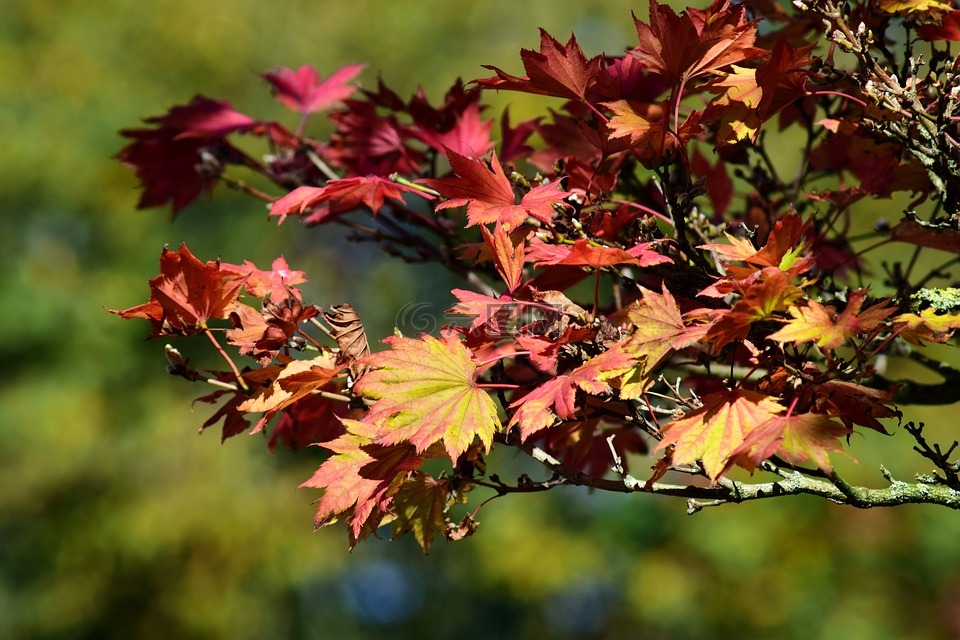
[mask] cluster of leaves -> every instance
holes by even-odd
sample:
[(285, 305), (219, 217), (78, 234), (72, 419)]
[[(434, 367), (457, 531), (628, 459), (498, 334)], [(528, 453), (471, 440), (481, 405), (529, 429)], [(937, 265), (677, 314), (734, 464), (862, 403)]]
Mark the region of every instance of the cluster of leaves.
[[(634, 17), (638, 41), (621, 55), (586, 56), (573, 36), (565, 43), (542, 31), (539, 51), (522, 50), (523, 77), (492, 67), (493, 76), (453, 86), (437, 106), (419, 92), (406, 101), (383, 84), (359, 92), (351, 83), (363, 67), (347, 66), (324, 79), (310, 66), (264, 74), (279, 103), (301, 114), (296, 130), (241, 114), (227, 103), (200, 96), (122, 135), (132, 139), (119, 156), (143, 181), (142, 208), (171, 203), (175, 213), (221, 182), (270, 203), (270, 218), (347, 226), (356, 241), (374, 242), (400, 260), (434, 263), (465, 278), (451, 311), (465, 320), (434, 335), (389, 337), (384, 350), (371, 354), (361, 320), (348, 304), (320, 308), (301, 299), (303, 275), (278, 258), (270, 270), (198, 259), (186, 248), (164, 250), (148, 303), (114, 313), (149, 320), (152, 338), (204, 334), (224, 356), (228, 370), (200, 372), (168, 346), (169, 372), (217, 387), (203, 402), (222, 403), (204, 427), (222, 423), (222, 437), (271, 429), (270, 445), (318, 445), (331, 453), (304, 486), (322, 490), (315, 525), (346, 521), (352, 545), (390, 523), (394, 537), (411, 531), (426, 551), (437, 534), (456, 539), (474, 532), (478, 508), (460, 507), (475, 489), (497, 496), (569, 485), (685, 496), (692, 510), (720, 502), (807, 492), (861, 507), (921, 501), (957, 506), (960, 484), (948, 450), (927, 446), (918, 426), (909, 429), (939, 472), (886, 491), (851, 487), (835, 474), (830, 462), (856, 428), (886, 432), (883, 420), (900, 416), (903, 403), (956, 401), (958, 372), (925, 356), (920, 346), (948, 341), (960, 324), (957, 306), (931, 303), (951, 296), (924, 286), (948, 278), (942, 268), (917, 274), (920, 251), (960, 253), (959, 58), (951, 58), (960, 12), (933, 0), (796, 3), (792, 14), (770, 0), (722, 1), (680, 13), (651, 0), (648, 22)], [(850, 231), (857, 201), (886, 199), (900, 190), (916, 195), (900, 222), (875, 230), (881, 242), (857, 251)], [(483, 118), (484, 90), (520, 91), (560, 100), (547, 115), (515, 124)], [(547, 467), (550, 478), (506, 483), (485, 467), (494, 446), (516, 448)], [(896, 384), (877, 370), (883, 353), (911, 357), (946, 377), (944, 385)], [(907, 243), (914, 256), (869, 280), (868, 252), (884, 242)], [(781, 178), (767, 140), (800, 141), (796, 176)], [(778, 474), (774, 483), (748, 485), (726, 479), (733, 466)], [(256, 159), (234, 144), (236, 135), (261, 138), (269, 151)], [(321, 112), (333, 128), (327, 139), (305, 135), (310, 118)], [(649, 455), (653, 471), (639, 481), (626, 471)], [(217, 339), (219, 332), (250, 363), (241, 369)], [(663, 482), (666, 474), (689, 476), (681, 485)]]

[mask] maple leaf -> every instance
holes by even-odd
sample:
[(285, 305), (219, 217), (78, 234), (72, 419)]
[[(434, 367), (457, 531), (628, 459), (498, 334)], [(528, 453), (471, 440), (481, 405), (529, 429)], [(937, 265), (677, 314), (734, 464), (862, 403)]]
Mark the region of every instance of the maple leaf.
[(873, 429), (884, 434), (888, 433), (878, 419), (883, 418), (898, 417), (901, 413), (895, 408), (889, 408), (893, 403), (895, 388), (884, 390), (875, 389), (852, 382), (837, 380), (831, 380), (825, 383), (816, 385), (811, 390), (814, 398), (813, 407), (818, 413), (828, 413), (837, 417), (848, 427), (857, 424)]
[(553, 206), (572, 193), (557, 189), (555, 185), (550, 184), (534, 187), (522, 197), (517, 205), (513, 188), (494, 152), (489, 169), (482, 161), (471, 159), (447, 148), (446, 154), (453, 170), (459, 176), (437, 179), (421, 179), (416, 181), (436, 190), (449, 199), (436, 206), (436, 210), (467, 205), (468, 226), (498, 222), (508, 229), (516, 228), (529, 216), (548, 224), (553, 220)]
[(187, 105), (173, 106), (166, 115), (147, 118), (146, 122), (157, 125), (158, 129), (173, 133), (175, 139), (199, 138), (204, 139), (221, 138), (230, 133), (240, 131), (249, 131), (259, 127), (262, 123), (234, 110), (228, 102), (211, 99), (198, 95)]
[(707, 86), (711, 90), (722, 90), (723, 94), (712, 100), (703, 119), (718, 122), (716, 138), (718, 146), (731, 145), (745, 139), (755, 142), (763, 120), (759, 107), (764, 92), (757, 82), (756, 70), (733, 65), (730, 72)]
[(807, 94), (804, 84), (810, 72), (805, 69), (815, 63), (811, 54), (817, 45), (793, 46), (782, 36), (774, 46), (769, 59), (759, 65), (756, 72), (756, 80), (762, 91), (762, 97), (757, 109), (763, 120), (767, 120), (791, 103)]
[(196, 95), (190, 104), (172, 107), (166, 115), (149, 118), (145, 121), (155, 127), (121, 130), (120, 135), (134, 140), (117, 154), (117, 159), (122, 163), (133, 168), (143, 188), (137, 208), (160, 206), (170, 202), (175, 214), (196, 199), (201, 193), (211, 190), (218, 180), (215, 176), (201, 174), (196, 168), (204, 164), (203, 153), (218, 163), (242, 158), (242, 154), (225, 140), (226, 135), (235, 132), (263, 132), (263, 124), (234, 110), (229, 103)]
[(280, 305), (264, 299), (261, 312), (245, 304), (238, 304), (229, 316), (233, 328), (225, 332), (229, 343), (240, 347), (240, 353), (251, 357), (264, 366), (275, 358), (279, 350), (289, 346), (291, 338), (295, 336), (300, 324), (316, 316), (319, 310), (313, 305), (304, 306), (297, 296), (289, 296)]
[(761, 269), (771, 267), (787, 272), (791, 271), (795, 274), (801, 273), (813, 265), (812, 259), (800, 257), (809, 247), (805, 236), (811, 221), (804, 222), (799, 215), (791, 213), (778, 220), (771, 230), (763, 247), (757, 251), (747, 238), (738, 239), (728, 234), (731, 245), (711, 244), (701, 246), (700, 248), (716, 251), (727, 261), (740, 260), (751, 266), (746, 269), (731, 268), (731, 264), (725, 263), (725, 267), (738, 278), (744, 278)]
[(612, 247), (598, 246), (582, 238), (575, 241), (573, 245), (551, 245), (543, 242), (538, 239), (530, 244), (526, 258), (538, 266), (547, 265), (580, 265), (601, 268), (621, 264), (629, 264), (644, 267), (673, 262), (669, 257), (658, 253), (651, 248), (655, 243), (641, 243), (628, 250)]
[(716, 140), (719, 145), (730, 145), (746, 138), (755, 143), (761, 125), (790, 104), (808, 94), (803, 84), (810, 72), (803, 70), (814, 62), (810, 55), (815, 45), (799, 47), (790, 46), (784, 39), (779, 39), (768, 59), (754, 69), (732, 64), (730, 71), (723, 74), (706, 87), (711, 91), (722, 90), (722, 95), (712, 101), (704, 116), (705, 120), (719, 123)]
[(284, 67), (263, 74), (263, 78), (271, 84), (275, 96), (284, 106), (307, 115), (334, 105), (347, 98), (355, 92), (355, 87), (345, 84), (354, 79), (367, 65), (346, 65), (322, 81), (316, 69), (309, 65), (304, 65), (295, 71)]
[(600, 419), (594, 419), (572, 422), (559, 425), (545, 433), (542, 448), (560, 459), (567, 468), (581, 471), (594, 478), (602, 478), (613, 466), (612, 447), (620, 459), (624, 471), (628, 471), (627, 454), (647, 452), (646, 442), (637, 429), (628, 427), (603, 425)]
[(432, 129), (416, 128), (413, 132), (414, 136), (438, 151), (443, 152), (448, 149), (465, 156), (476, 157), (482, 156), (494, 146), (494, 142), (490, 140), (490, 134), (495, 121), (491, 120), (482, 121), (480, 116), (481, 107), (474, 101), (466, 107), (456, 118), (455, 123), (444, 131), (436, 131)]
[(433, 539), (439, 534), (446, 534), (447, 529), (456, 527), (450, 519), (449, 509), (456, 493), (452, 490), (450, 479), (437, 480), (426, 473), (416, 471), (400, 487), (393, 498), (391, 507), (394, 518), (392, 525), (392, 538), (397, 538), (409, 532), (413, 533), (424, 552), (428, 553)]
[(568, 374), (560, 375), (544, 383), (510, 405), (510, 409), (517, 409), (510, 420), (509, 426), (519, 425), (521, 434), (521, 439), (525, 440), (533, 434), (551, 426), (556, 418), (567, 420), (574, 418), (577, 412), (576, 391), (580, 389), (589, 394), (597, 395), (605, 392), (610, 388), (607, 381), (630, 370), (634, 365), (634, 359), (619, 348), (614, 347), (592, 358)]
[(918, 346), (923, 346), (926, 342), (939, 343), (946, 342), (953, 334), (956, 329), (960, 329), (960, 314), (952, 313), (944, 314), (931, 307), (922, 310), (918, 313), (904, 313), (893, 318), (894, 328), (899, 330), (898, 335), (909, 342)]
[(803, 295), (803, 291), (790, 283), (790, 277), (783, 272), (768, 268), (769, 274), (766, 278), (752, 282), (731, 310), (723, 314), (710, 326), (703, 340), (712, 344), (714, 353), (730, 342), (746, 338), (753, 323), (771, 318), (774, 313), (786, 310), (792, 303)]
[(367, 207), (374, 215), (382, 209), (387, 198), (403, 204), (403, 192), (416, 192), (413, 189), (378, 176), (359, 176), (328, 181), (324, 187), (300, 186), (271, 204), (269, 216), (278, 216), (281, 224), (286, 217), (295, 213), (302, 216), (312, 209), (315, 210), (304, 219), (305, 223), (314, 225), (329, 221), (342, 214), (357, 210), (362, 206)]
[(785, 416), (777, 416), (754, 428), (745, 438), (741, 447), (732, 454), (731, 459), (745, 454), (755, 466), (775, 455), (792, 465), (799, 465), (811, 459), (822, 471), (830, 473), (832, 469), (828, 453), (832, 451), (843, 452), (840, 438), (848, 437), (853, 431), (822, 414), (807, 413)]
[(485, 391), (477, 386), (474, 376), (477, 368), (468, 350), (452, 335), (440, 340), (426, 334), (420, 339), (392, 337), (384, 340), (392, 349), (363, 357), (360, 362), (373, 368), (358, 380), (354, 387), (355, 393), (376, 400), (366, 419), (380, 426), (379, 442), (387, 445), (409, 440), (420, 453), (441, 440), (450, 459), (456, 460), (478, 436), (485, 448), (489, 448), (494, 432), (501, 427), (495, 403)]
[(851, 293), (843, 311), (837, 314), (831, 309), (810, 298), (804, 299), (800, 304), (790, 307), (788, 311), (792, 317), (783, 328), (770, 335), (769, 339), (781, 342), (815, 342), (819, 347), (827, 349), (836, 349), (848, 339), (859, 333), (872, 330), (885, 318), (895, 312), (894, 308), (881, 305), (873, 305), (861, 314), (861, 310), (867, 293), (864, 288)]
[(235, 304), (243, 281), (232, 278), (225, 279), (218, 262), (203, 263), (190, 252), (185, 243), (175, 253), (164, 247), (160, 257), (160, 275), (149, 280), (151, 298), (147, 303), (123, 310), (109, 310), (125, 319), (134, 318), (143, 318), (150, 321), (152, 330), (149, 338), (172, 335), (188, 335), (203, 332), (207, 327), (207, 321), (211, 319), (226, 319)]
[(321, 445), (335, 453), (321, 465), (311, 478), (301, 484), (300, 488), (306, 487), (323, 489), (323, 495), (319, 501), (314, 523), (319, 528), (343, 518), (348, 518), (353, 543), (359, 538), (368, 520), (373, 519), (375, 526), (389, 510), (392, 499), (409, 473), (417, 469), (423, 464), (425, 457), (417, 453), (413, 445), (406, 443), (383, 445), (371, 441), (372, 425), (351, 419), (343, 419), (348, 432), (332, 441)]
[(607, 124), (610, 138), (623, 138), (628, 137), (631, 145), (638, 153), (642, 162), (647, 166), (658, 163), (670, 153), (677, 149), (683, 149), (693, 136), (699, 132), (702, 112), (694, 110), (687, 116), (676, 131), (671, 128), (671, 114), (668, 101), (660, 105), (631, 103), (625, 100), (620, 100), (615, 102), (602, 103), (615, 114)]
[(320, 388), (328, 384), (335, 377), (342, 367), (336, 363), (336, 356), (331, 353), (322, 353), (311, 360), (293, 360), (286, 365), (275, 379), (272, 386), (260, 394), (250, 398), (239, 406), (240, 410), (248, 412), (264, 412), (263, 416), (250, 433), (259, 433), (269, 421), (281, 411)]
[(656, 448), (658, 452), (673, 444), (672, 465), (679, 466), (696, 464), (699, 459), (710, 480), (716, 481), (728, 466), (744, 443), (745, 439), (755, 427), (780, 414), (785, 409), (772, 397), (752, 390), (734, 389), (708, 394), (702, 398), (703, 406), (668, 424), (663, 438)]
[(541, 27), (540, 52), (522, 49), (520, 54), (527, 77), (517, 77), (506, 73), (494, 66), (482, 65), (487, 69), (494, 71), (497, 76), (474, 81), (481, 87), (502, 90), (511, 90), (578, 100), (585, 100), (593, 86), (600, 80), (601, 59), (598, 55), (587, 60), (573, 34), (566, 44), (562, 44)]
[(916, 31), (917, 36), (923, 40), (932, 42), (941, 40), (952, 41), (960, 41), (960, 11), (953, 10), (946, 13), (942, 17), (939, 25), (935, 24), (927, 24), (917, 26)]
[(524, 262), (524, 241), (515, 244), (502, 225), (498, 222), (492, 235), (485, 226), (481, 226), (482, 234), (495, 266), (511, 293), (519, 287), (522, 277), (522, 270)]
[(944, 228), (926, 223), (909, 216), (890, 230), (890, 236), (892, 240), (910, 243), (922, 247), (930, 248), (960, 255), (960, 230)]
[(495, 298), (467, 290), (455, 289), (451, 292), (460, 302), (447, 311), (474, 318), (470, 326), (471, 331), (482, 328), (489, 336), (511, 336), (515, 312), (517, 305), (511, 295), (505, 295)]
[(627, 309), (627, 317), (634, 326), (634, 331), (622, 344), (623, 350), (638, 361), (636, 366), (619, 380), (621, 399), (635, 399), (654, 382), (648, 375), (672, 352), (699, 343), (704, 337), (709, 328), (709, 324), (702, 323), (689, 326), (685, 324), (679, 307), (666, 285), (662, 283), (662, 294), (640, 287), (641, 298)]
[[(351, 409), (348, 403), (319, 395), (307, 395), (284, 409), (268, 440), (268, 449), (273, 451), (280, 442), (294, 451), (312, 444), (327, 442), (343, 435), (345, 431), (341, 418), (358, 418), (362, 416), (362, 409)], [(335, 381), (318, 389), (334, 393), (342, 393), (343, 389)]]
[[(229, 438), (245, 431), (250, 427), (247, 414), (240, 407), (248, 398), (247, 392), (242, 389), (228, 390), (221, 389), (209, 394), (198, 398), (193, 402), (202, 402), (208, 404), (213, 404), (223, 397), (227, 397), (226, 402), (218, 408), (216, 412), (202, 424), (199, 430), (202, 433), (208, 428), (216, 424), (222, 420), (221, 443)], [(243, 380), (248, 389), (260, 389), (270, 385), (281, 369), (279, 366), (268, 366), (241, 373)], [(214, 377), (221, 382), (232, 384), (236, 384), (236, 379), (233, 373), (215, 372)]]
[(521, 122), (514, 127), (510, 123), (509, 109), (505, 109), (501, 118), (500, 127), (500, 156), (503, 162), (509, 162), (515, 159), (528, 157), (533, 152), (533, 148), (527, 144), (527, 140), (535, 132), (541, 118), (535, 118)]
[(272, 303), (279, 304), (291, 296), (291, 286), (306, 283), (305, 272), (291, 269), (283, 256), (274, 259), (270, 271), (258, 269), (254, 263), (248, 260), (241, 265), (235, 265), (228, 263), (221, 263), (221, 273), (227, 278), (238, 278), (242, 283), (244, 288), (250, 295), (260, 298), (269, 298)]
[(343, 167), (348, 170), (348, 177), (373, 176), (385, 177), (393, 173), (408, 174), (418, 174), (422, 153), (410, 147), (407, 142), (413, 135), (399, 124), (395, 115), (382, 116), (378, 113), (376, 105), (370, 102), (351, 99), (345, 101), (345, 108), (332, 113), (328, 116), (337, 128), (331, 136), (325, 156), (334, 166)]
[(715, 0), (706, 10), (688, 9), (679, 16), (669, 6), (650, 0), (650, 23), (646, 24), (633, 16), (640, 45), (630, 52), (641, 61), (648, 70), (658, 73), (680, 84), (701, 76), (709, 75), (726, 67), (765, 56), (766, 51), (754, 47), (757, 21), (745, 21), (743, 6), (731, 6), (729, 0)]

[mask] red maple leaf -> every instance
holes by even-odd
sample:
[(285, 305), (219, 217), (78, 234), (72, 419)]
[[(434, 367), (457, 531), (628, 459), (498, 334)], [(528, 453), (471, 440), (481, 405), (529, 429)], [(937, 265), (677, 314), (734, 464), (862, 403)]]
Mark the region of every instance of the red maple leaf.
[(790, 277), (783, 272), (769, 268), (764, 273), (765, 277), (754, 281), (749, 285), (738, 302), (729, 311), (725, 312), (711, 325), (703, 340), (711, 344), (714, 354), (734, 340), (742, 340), (746, 338), (753, 323), (771, 318), (775, 312), (785, 311), (791, 304), (803, 295), (802, 289), (790, 284)]
[(392, 499), (409, 472), (416, 470), (424, 463), (425, 456), (418, 454), (414, 446), (409, 443), (383, 445), (373, 442), (371, 436), (372, 424), (344, 418), (348, 433), (321, 445), (335, 453), (321, 465), (311, 478), (299, 486), (323, 489), (315, 518), (315, 527), (320, 527), (341, 518), (348, 519), (353, 543), (358, 539), (370, 518), (375, 526), (389, 510)]
[(481, 157), (494, 146), (494, 142), (489, 139), (494, 120), (481, 120), (481, 108), (476, 102), (472, 102), (457, 116), (454, 124), (442, 131), (422, 127), (418, 127), (412, 130), (412, 135), (431, 147), (442, 152), (446, 149), (450, 149), (462, 155), (473, 157)]
[(852, 382), (837, 380), (831, 380), (825, 383), (814, 386), (811, 390), (814, 399), (813, 406), (817, 412), (828, 413), (837, 417), (848, 427), (856, 424), (870, 428), (885, 434), (888, 433), (878, 419), (896, 417), (901, 414), (896, 408), (892, 408), (896, 389), (881, 390), (868, 387)]
[(484, 65), (484, 68), (494, 71), (497, 75), (493, 77), (476, 80), (479, 87), (502, 90), (511, 90), (584, 101), (597, 83), (603, 81), (610, 83), (610, 76), (600, 73), (602, 61), (599, 55), (587, 60), (573, 34), (566, 44), (562, 44), (541, 27), (540, 52), (525, 49), (521, 50), (521, 57), (527, 76), (523, 77), (512, 76), (494, 66)]
[(619, 348), (612, 348), (589, 360), (569, 373), (558, 376), (544, 383), (510, 405), (510, 409), (516, 409), (508, 426), (520, 426), (521, 438), (525, 440), (533, 434), (551, 426), (557, 418), (567, 420), (575, 418), (579, 407), (576, 401), (576, 390), (580, 389), (589, 394), (600, 395), (609, 389), (608, 380), (629, 371), (635, 364), (634, 359)]
[(280, 304), (265, 299), (261, 312), (245, 304), (238, 304), (229, 316), (233, 329), (226, 331), (227, 342), (240, 347), (240, 354), (249, 356), (264, 365), (273, 360), (281, 349), (289, 346), (289, 341), (296, 333), (300, 324), (318, 315), (318, 308), (312, 305), (304, 306), (296, 296), (290, 296)]
[(660, 74), (680, 85), (694, 78), (709, 75), (731, 65), (763, 57), (767, 52), (753, 46), (756, 40), (756, 21), (746, 21), (743, 6), (731, 6), (729, 0), (715, 0), (706, 10), (688, 9), (679, 16), (669, 6), (650, 0), (650, 25), (634, 18), (640, 45), (631, 51), (649, 70)]
[[(774, 268), (795, 276), (809, 269), (815, 263), (811, 256), (803, 256), (809, 246), (807, 234), (810, 224), (809, 220), (803, 221), (799, 215), (788, 214), (776, 222), (763, 247), (757, 250), (749, 239), (726, 234), (730, 244), (712, 244), (702, 245), (698, 248), (714, 251), (722, 259), (726, 271), (735, 279), (744, 280), (767, 268)], [(733, 265), (733, 261), (745, 262), (747, 266)]]
[(304, 218), (305, 223), (314, 225), (329, 221), (339, 215), (356, 210), (362, 205), (367, 207), (374, 215), (382, 209), (387, 199), (403, 203), (403, 192), (417, 192), (408, 187), (378, 176), (344, 178), (330, 181), (323, 187), (300, 186), (271, 204), (269, 216), (278, 216), (280, 224), (288, 216), (295, 213), (302, 216), (312, 209), (311, 213)]
[[(349, 404), (320, 395), (308, 395), (285, 408), (271, 434), (268, 447), (272, 452), (279, 442), (294, 450), (301, 449), (311, 444), (327, 442), (344, 434), (344, 427), (341, 418), (358, 418), (363, 414), (361, 409), (351, 409)], [(342, 393), (342, 388), (334, 382), (318, 389), (335, 393)]]
[(509, 109), (505, 109), (501, 118), (500, 127), (500, 156), (503, 162), (509, 162), (519, 158), (526, 158), (533, 152), (533, 148), (526, 143), (529, 138), (535, 132), (540, 121), (540, 117), (520, 122), (514, 128), (510, 122)]
[[(201, 432), (223, 420), (221, 432), (221, 442), (247, 430), (250, 426), (247, 413), (239, 408), (248, 398), (247, 392), (243, 389), (227, 390), (220, 389), (197, 399), (193, 402), (202, 402), (208, 404), (213, 404), (223, 397), (227, 397), (226, 402), (209, 418), (199, 427)], [(282, 368), (274, 365), (246, 371), (241, 374), (247, 389), (260, 389), (270, 385)], [(235, 385), (236, 379), (233, 373), (215, 372), (213, 377), (221, 382)]]
[(202, 175), (196, 168), (204, 163), (203, 152), (218, 162), (242, 158), (242, 154), (223, 139), (226, 135), (235, 132), (264, 132), (263, 124), (234, 110), (229, 103), (196, 96), (190, 104), (172, 107), (167, 114), (146, 119), (155, 127), (121, 130), (121, 135), (134, 140), (117, 154), (117, 159), (134, 169), (143, 189), (137, 208), (161, 206), (170, 201), (175, 214), (194, 200), (202, 193), (213, 188), (217, 181), (216, 176)]
[(467, 290), (455, 289), (451, 292), (460, 301), (447, 312), (474, 318), (470, 326), (471, 331), (481, 330), (489, 336), (506, 336), (511, 334), (516, 310), (518, 306), (511, 295), (507, 294), (495, 298)]
[(349, 405), (341, 401), (329, 399), (319, 395), (310, 395), (299, 400), (284, 411), (272, 432), (268, 444), (268, 449), (273, 451), (279, 442), (292, 450), (298, 450), (310, 445), (327, 442), (344, 434), (344, 427), (340, 419), (355, 412), (359, 418), (359, 411), (349, 409)]
[(638, 244), (627, 251), (616, 247), (596, 246), (586, 239), (577, 239), (573, 245), (551, 245), (538, 239), (530, 243), (527, 253), (527, 260), (534, 262), (537, 266), (546, 265), (579, 265), (600, 268), (621, 264), (629, 264), (644, 267), (667, 263), (672, 263), (672, 259), (653, 250), (654, 243), (650, 242)]
[(355, 87), (346, 83), (353, 80), (367, 65), (358, 65), (346, 65), (322, 81), (316, 69), (309, 65), (302, 66), (296, 71), (283, 67), (263, 74), (263, 78), (270, 83), (279, 102), (292, 110), (299, 111), (305, 115), (327, 108), (347, 98), (355, 92)]
[(248, 131), (260, 127), (262, 123), (234, 110), (228, 102), (215, 100), (198, 95), (189, 104), (172, 107), (166, 115), (148, 118), (146, 122), (156, 124), (158, 129), (175, 132), (175, 139), (196, 138), (220, 138), (235, 131)]
[(565, 423), (545, 432), (542, 445), (543, 449), (560, 459), (566, 467), (583, 472), (594, 478), (602, 478), (613, 466), (612, 447), (620, 459), (625, 472), (628, 468), (626, 455), (647, 452), (646, 442), (636, 428), (606, 425), (596, 418), (588, 420)]
[(236, 278), (241, 280), (245, 289), (250, 295), (260, 298), (269, 298), (274, 304), (279, 304), (291, 296), (291, 286), (306, 282), (305, 272), (291, 270), (284, 257), (278, 257), (273, 261), (271, 270), (262, 270), (257, 268), (255, 264), (248, 260), (241, 265), (235, 265), (227, 263), (221, 263), (221, 273), (227, 278)]
[(494, 152), (489, 169), (483, 162), (469, 158), (448, 149), (446, 154), (453, 170), (459, 176), (437, 179), (423, 179), (416, 181), (434, 189), (449, 199), (434, 208), (439, 209), (467, 205), (468, 226), (498, 222), (508, 229), (516, 228), (529, 216), (549, 224), (553, 217), (553, 206), (572, 193), (557, 189), (554, 183), (535, 187), (525, 194), (517, 205), (512, 184), (506, 176)]
[(762, 95), (757, 108), (761, 118), (765, 121), (791, 103), (807, 94), (805, 87), (806, 78), (812, 74), (806, 68), (813, 64), (814, 60), (810, 55), (816, 44), (801, 46), (791, 46), (786, 39), (780, 38), (772, 50), (769, 60), (762, 62), (756, 70), (756, 82), (762, 90)]
[(939, 25), (935, 24), (926, 24), (917, 26), (916, 31), (917, 36), (922, 40), (931, 41), (945, 40), (948, 41), (960, 41), (960, 11), (954, 10), (946, 13), (942, 17)]
[(149, 320), (152, 328), (150, 338), (171, 335), (188, 335), (202, 332), (207, 329), (207, 321), (211, 319), (226, 319), (234, 307), (243, 281), (236, 278), (226, 278), (218, 262), (203, 263), (190, 252), (185, 243), (175, 253), (165, 247), (160, 257), (160, 275), (149, 280), (151, 298), (147, 303), (123, 310), (110, 310), (125, 319), (137, 317)]
[(395, 172), (408, 175), (418, 173), (422, 154), (406, 143), (413, 136), (405, 127), (401, 126), (394, 115), (382, 116), (377, 111), (377, 106), (372, 102), (349, 99), (345, 101), (345, 108), (331, 113), (328, 117), (336, 125), (336, 130), (330, 137), (330, 145), (326, 150), (325, 156), (333, 165), (346, 168), (350, 176), (387, 176)]
[(960, 231), (953, 229), (940, 227), (923, 222), (913, 217), (908, 216), (890, 230), (890, 236), (892, 240), (909, 243), (922, 247), (930, 248), (960, 255)]

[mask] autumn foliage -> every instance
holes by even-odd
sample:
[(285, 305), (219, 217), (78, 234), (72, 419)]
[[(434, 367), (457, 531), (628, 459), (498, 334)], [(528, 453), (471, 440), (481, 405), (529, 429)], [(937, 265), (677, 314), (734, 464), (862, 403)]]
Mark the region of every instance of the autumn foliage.
[[(926, 345), (949, 342), (960, 323), (960, 295), (945, 268), (960, 260), (960, 61), (950, 49), (960, 37), (960, 12), (939, 1), (796, 2), (790, 11), (769, 0), (725, 1), (679, 13), (652, 0), (647, 21), (634, 17), (637, 39), (624, 50), (587, 57), (573, 35), (566, 43), (541, 30), (539, 50), (521, 50), (522, 76), (489, 66), (492, 76), (453, 85), (437, 104), (419, 92), (406, 100), (381, 82), (372, 90), (354, 84), (364, 66), (349, 65), (324, 78), (310, 65), (263, 74), (279, 104), (295, 112), (295, 128), (239, 113), (229, 103), (200, 96), (122, 134), (130, 141), (118, 156), (142, 181), (141, 208), (170, 204), (176, 214), (222, 182), (270, 203), (269, 218), (281, 224), (340, 225), (399, 259), (432, 264), (464, 277), (450, 296), (449, 324), (432, 335), (394, 335), (371, 351), (362, 321), (348, 303), (322, 307), (305, 300), (298, 286), (307, 277), (279, 258), (267, 269), (199, 259), (185, 246), (163, 250), (148, 302), (113, 313), (149, 321), (151, 339), (204, 335), (227, 362), (223, 371), (195, 371), (178, 348), (167, 346), (168, 372), (214, 388), (200, 400), (218, 406), (203, 428), (221, 425), (223, 439), (245, 432), (269, 432), (269, 447), (319, 445), (329, 456), (302, 486), (320, 490), (316, 526), (345, 521), (352, 545), (389, 524), (394, 536), (412, 532), (425, 551), (438, 534), (454, 539), (472, 534), (486, 498), (573, 484), (613, 491), (659, 493), (689, 498), (690, 508), (804, 492), (860, 507), (919, 502), (960, 505), (960, 479), (951, 452), (927, 441), (919, 424), (905, 423), (933, 472), (889, 490), (852, 487), (835, 473), (830, 456), (849, 455), (852, 434), (896, 430), (910, 404), (947, 404), (960, 400), (960, 372), (926, 354)], [(545, 115), (523, 122), (490, 118), (481, 101), (487, 90), (544, 95)], [(543, 478), (507, 482), (485, 463), (491, 448), (516, 448), (544, 466)], [(911, 359), (945, 378), (941, 385), (891, 379), (884, 367), (890, 358)], [(321, 140), (306, 134), (313, 118), (327, 118), (333, 133)], [(861, 220), (864, 201), (884, 213), (885, 221)], [(240, 137), (259, 139), (264, 155), (251, 156)], [(755, 484), (729, 479), (735, 467), (754, 473)], [(941, 267), (920, 268), (920, 255), (941, 256)], [(875, 258), (893, 244), (904, 259)], [(891, 197), (910, 203), (900, 212)]]

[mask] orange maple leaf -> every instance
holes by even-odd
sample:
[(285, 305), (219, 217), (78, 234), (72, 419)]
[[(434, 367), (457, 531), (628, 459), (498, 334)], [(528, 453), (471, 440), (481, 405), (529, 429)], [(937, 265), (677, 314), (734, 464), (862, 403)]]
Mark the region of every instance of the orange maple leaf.
[(258, 433), (277, 413), (330, 382), (344, 366), (336, 364), (336, 356), (331, 353), (322, 353), (312, 360), (294, 360), (288, 363), (274, 380), (273, 385), (262, 394), (248, 399), (238, 406), (241, 411), (252, 412), (265, 412), (251, 433)]
[(796, 343), (815, 342), (820, 348), (835, 349), (848, 339), (862, 332), (876, 328), (882, 320), (895, 312), (894, 308), (883, 305), (873, 305), (861, 313), (861, 309), (866, 297), (866, 290), (860, 289), (850, 294), (846, 307), (839, 315), (829, 307), (823, 305), (812, 299), (805, 299), (799, 304), (788, 309), (792, 319), (782, 328), (769, 336), (771, 340)]
[(840, 438), (849, 436), (853, 431), (836, 422), (826, 415), (812, 413), (777, 416), (754, 428), (745, 438), (743, 444), (731, 457), (735, 458), (744, 454), (756, 465), (776, 455), (792, 465), (799, 465), (811, 459), (822, 470), (829, 473), (832, 469), (828, 452), (832, 451), (843, 452)]
[(661, 294), (641, 287), (642, 298), (627, 308), (628, 319), (636, 328), (622, 344), (623, 350), (638, 360), (636, 366), (618, 380), (621, 399), (635, 399), (654, 382), (649, 375), (671, 352), (699, 343), (709, 329), (710, 324), (698, 323), (687, 326), (674, 298), (663, 282)]
[(525, 245), (522, 239), (515, 243), (499, 221), (494, 232), (490, 233), (485, 226), (481, 225), (483, 237), (495, 266), (511, 293), (519, 286), (522, 279), (522, 270), (524, 262), (524, 251)]
[(703, 397), (703, 406), (668, 424), (663, 438), (657, 447), (658, 452), (673, 444), (672, 463), (678, 466), (694, 464), (699, 460), (710, 479), (715, 481), (734, 460), (746, 437), (757, 426), (773, 418), (785, 410), (774, 397), (750, 390), (732, 389), (709, 394)]
[(782, 271), (769, 268), (763, 274), (769, 274), (765, 279), (754, 281), (744, 292), (741, 298), (732, 309), (724, 313), (707, 331), (704, 340), (712, 345), (714, 352), (718, 352), (721, 348), (732, 341), (746, 338), (753, 323), (771, 318), (775, 312), (786, 310), (793, 302), (803, 295), (802, 289), (790, 284), (790, 277)]

